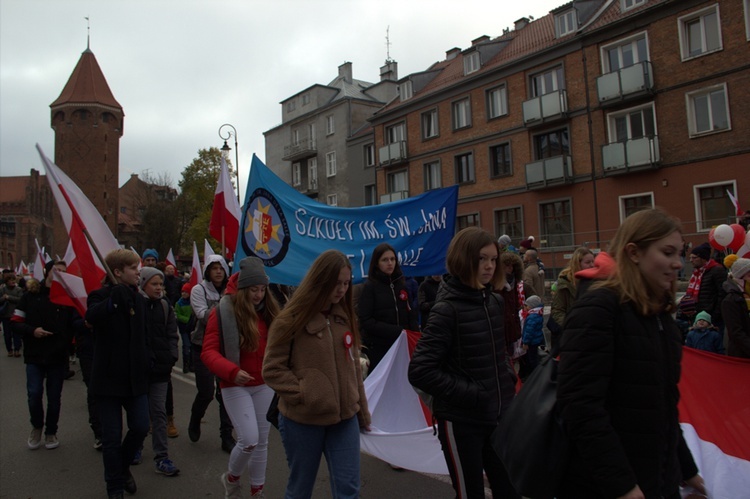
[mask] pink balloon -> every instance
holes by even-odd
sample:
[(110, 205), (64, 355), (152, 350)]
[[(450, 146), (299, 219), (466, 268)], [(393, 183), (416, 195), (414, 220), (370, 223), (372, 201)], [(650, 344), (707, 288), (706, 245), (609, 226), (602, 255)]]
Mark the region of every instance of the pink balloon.
[(732, 251), (736, 252), (745, 244), (746, 234), (747, 236), (745, 229), (741, 225), (737, 224), (731, 224), (730, 227), (733, 231), (733, 237), (731, 242), (727, 245)]
[(730, 226), (726, 224), (721, 224), (715, 228), (714, 233), (714, 238), (717, 244), (721, 245), (722, 249), (728, 246), (732, 241), (734, 237), (734, 232)]

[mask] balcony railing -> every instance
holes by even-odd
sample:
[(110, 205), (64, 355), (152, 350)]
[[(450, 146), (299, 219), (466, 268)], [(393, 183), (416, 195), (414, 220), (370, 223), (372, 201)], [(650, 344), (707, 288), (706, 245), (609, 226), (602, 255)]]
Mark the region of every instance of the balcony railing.
[(407, 145), (406, 141), (398, 141), (379, 148), (379, 166), (387, 166), (405, 161), (407, 158)]
[(313, 156), (317, 154), (317, 148), (315, 139), (308, 139), (299, 140), (298, 143), (289, 145), (284, 147), (284, 155), (281, 160), (290, 161), (294, 161), (308, 157)]
[(649, 92), (653, 89), (653, 75), (651, 61), (643, 61), (638, 63), (598, 77), (596, 81), (598, 97), (600, 104), (616, 103), (629, 97), (636, 97)]
[(555, 184), (566, 183), (573, 180), (572, 169), (572, 158), (568, 155), (563, 155), (544, 159), (530, 163), (525, 165), (526, 183), (528, 188), (533, 188), (544, 187)]
[(397, 191), (390, 193), (384, 194), (380, 196), (380, 204), (382, 204), (405, 199), (409, 198), (408, 191)]
[(558, 90), (523, 102), (523, 116), (525, 125), (534, 125), (543, 123), (554, 119), (558, 119), (564, 117), (567, 111), (567, 95), (565, 90)]
[(658, 136), (648, 136), (609, 144), (602, 146), (602, 157), (605, 176), (620, 173), (626, 173), (633, 169), (642, 169), (645, 167), (657, 167), (660, 160), (660, 156)]

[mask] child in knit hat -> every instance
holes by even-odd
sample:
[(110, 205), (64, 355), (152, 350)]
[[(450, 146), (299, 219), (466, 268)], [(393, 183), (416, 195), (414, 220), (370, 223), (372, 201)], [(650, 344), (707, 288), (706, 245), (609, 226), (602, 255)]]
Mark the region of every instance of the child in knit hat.
[(697, 349), (719, 354), (724, 354), (725, 352), (722, 339), (720, 335), (712, 324), (710, 315), (707, 311), (702, 311), (697, 314), (693, 325), (688, 332), (686, 340), (686, 346)]
[(528, 352), (522, 358), (519, 374), (523, 382), (529, 376), (539, 363), (538, 347), (545, 344), (545, 340), (543, 331), (544, 323), (544, 305), (542, 299), (536, 295), (530, 295), (525, 301), (524, 312), (526, 315), (523, 325), (522, 341), (524, 349)]

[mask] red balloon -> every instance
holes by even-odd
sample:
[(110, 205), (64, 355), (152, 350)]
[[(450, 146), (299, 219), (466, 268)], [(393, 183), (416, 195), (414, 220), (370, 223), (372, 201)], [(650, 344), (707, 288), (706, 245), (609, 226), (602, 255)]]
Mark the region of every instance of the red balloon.
[(731, 224), (730, 226), (733, 231), (733, 237), (731, 242), (726, 246), (735, 252), (739, 250), (745, 243), (746, 233), (745, 229), (739, 224)]
[(709, 244), (715, 249), (722, 251), (726, 248), (720, 244), (716, 241), (714, 237), (715, 227), (711, 228), (708, 237)]

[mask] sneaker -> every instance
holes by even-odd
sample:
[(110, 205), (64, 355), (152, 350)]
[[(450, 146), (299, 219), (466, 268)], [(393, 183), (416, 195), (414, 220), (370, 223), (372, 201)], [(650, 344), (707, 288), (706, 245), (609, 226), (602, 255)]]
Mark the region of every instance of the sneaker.
[(131, 462), (131, 465), (138, 465), (142, 463), (142, 449), (141, 449), (136, 452), (136, 453)]
[(262, 487), (259, 489), (255, 490), (255, 488), (251, 486), (251, 498), (256, 499), (265, 499), (265, 495)]
[(93, 447), (95, 450), (100, 451), (102, 450), (102, 442), (101, 438), (96, 437), (94, 442)]
[(163, 474), (167, 476), (173, 476), (177, 475), (180, 471), (169, 458), (164, 458), (157, 461), (155, 465), (155, 472)]
[(225, 491), (225, 499), (242, 499), (242, 493), (240, 481), (234, 482), (228, 482), (228, 472), (226, 472), (221, 475), (221, 481), (224, 487)]
[(123, 485), (124, 490), (130, 494), (135, 494), (137, 490), (137, 485), (132, 474), (129, 469), (128, 469), (123, 472), (124, 478), (124, 487)]
[(27, 443), (29, 449), (34, 450), (38, 449), (41, 446), (42, 430), (41, 428), (33, 428), (29, 436)]
[(59, 447), (59, 442), (55, 434), (52, 435), (46, 435), (45, 442), (45, 448), (50, 450)]

